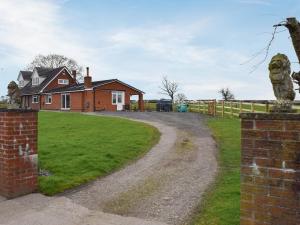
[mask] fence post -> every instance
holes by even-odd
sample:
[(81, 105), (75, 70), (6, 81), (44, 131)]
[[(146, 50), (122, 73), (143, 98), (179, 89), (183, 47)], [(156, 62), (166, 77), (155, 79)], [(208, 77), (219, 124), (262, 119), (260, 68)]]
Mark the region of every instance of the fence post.
[(268, 114), (269, 110), (269, 102), (267, 102), (266, 105), (266, 111)]
[(239, 104), (240, 112), (241, 114), (243, 110), (242, 109), (242, 101), (240, 101), (240, 106)]
[(231, 117), (233, 117), (233, 110), (232, 101), (230, 101), (230, 109)]
[(222, 100), (222, 117), (224, 117), (224, 106), (225, 108), (224, 104), (224, 100)]
[(217, 102), (215, 98), (214, 100), (214, 116), (218, 115), (217, 114)]
[(251, 104), (251, 112), (255, 112), (254, 105), (253, 101)]

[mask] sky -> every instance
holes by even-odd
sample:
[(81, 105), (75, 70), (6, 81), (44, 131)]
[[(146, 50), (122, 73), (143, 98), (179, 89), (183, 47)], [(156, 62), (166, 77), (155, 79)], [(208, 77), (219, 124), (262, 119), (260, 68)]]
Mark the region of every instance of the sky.
[(249, 62), (257, 52), (266, 47), (272, 36), (273, 26), (288, 17), (295, 17), (300, 14), (300, 0), (224, 0), (220, 1), (200, 0), (36, 0), (0, 0), (0, 96), (7, 94), (7, 84), (12, 80), (16, 80), (19, 72), (25, 68), (37, 54), (61, 54), (74, 59), (84, 67), (89, 66), (93, 81), (116, 78), (146, 92), (144, 99), (159, 99), (167, 96), (162, 95), (159, 88), (163, 75), (179, 84), (179, 93), (184, 93), (188, 99), (208, 99), (221, 98), (218, 90), (228, 87), (234, 94), (236, 99), (275, 99), (269, 79), (267, 66), (272, 56), (279, 52), (287, 55), (292, 63), (292, 70), (299, 71), (299, 66), (288, 31), (283, 28), (278, 29), (266, 60), (254, 72), (252, 68), (264, 59), (264, 52)]

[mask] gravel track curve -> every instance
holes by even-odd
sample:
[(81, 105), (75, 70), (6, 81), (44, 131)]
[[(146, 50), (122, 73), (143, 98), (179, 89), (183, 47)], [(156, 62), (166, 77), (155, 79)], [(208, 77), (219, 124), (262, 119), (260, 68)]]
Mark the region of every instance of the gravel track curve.
[(201, 202), (203, 194), (214, 180), (217, 170), (217, 148), (208, 128), (204, 124), (204, 119), (199, 114), (189, 113), (171, 113), (149, 112), (142, 113), (136, 112), (126, 112), (106, 113), (95, 113), (92, 115), (107, 116), (118, 116), (141, 121), (157, 127), (161, 133), (161, 138), (158, 144), (151, 149), (145, 156), (132, 164), (112, 174), (97, 180), (89, 184), (65, 193), (64, 196), (79, 204), (92, 210), (96, 210), (119, 215), (133, 217), (166, 223), (172, 225), (181, 225), (188, 224), (189, 220)]

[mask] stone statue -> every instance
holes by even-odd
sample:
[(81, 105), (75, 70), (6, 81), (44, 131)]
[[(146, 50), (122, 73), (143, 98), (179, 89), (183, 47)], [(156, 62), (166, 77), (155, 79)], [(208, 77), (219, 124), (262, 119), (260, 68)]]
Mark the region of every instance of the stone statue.
[(292, 102), (294, 101), (295, 97), (295, 92), (293, 88), (293, 83), (290, 75), (291, 73), (291, 69), (290, 62), (287, 56), (283, 54), (278, 53), (277, 55), (273, 56), (270, 63), (269, 64), (269, 77), (273, 86), (273, 90), (277, 100), (274, 106), (271, 111), (272, 112), (292, 112)]
[(11, 81), (8, 85), (8, 96), (9, 98), (8, 103), (8, 107), (9, 109), (13, 109), (20, 108), (21, 99), (20, 98), (20, 91), (18, 86), (15, 81)]

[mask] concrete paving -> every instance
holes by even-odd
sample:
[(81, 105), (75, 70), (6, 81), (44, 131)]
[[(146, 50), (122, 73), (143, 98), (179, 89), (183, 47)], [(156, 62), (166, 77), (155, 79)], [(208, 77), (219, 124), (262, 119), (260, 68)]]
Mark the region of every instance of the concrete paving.
[(149, 221), (131, 217), (126, 217), (90, 210), (73, 202), (72, 200), (64, 197), (47, 197), (40, 194), (33, 194), (11, 200), (7, 200), (0, 203), (0, 224), (3, 225), (166, 225), (166, 224), (158, 222)]

